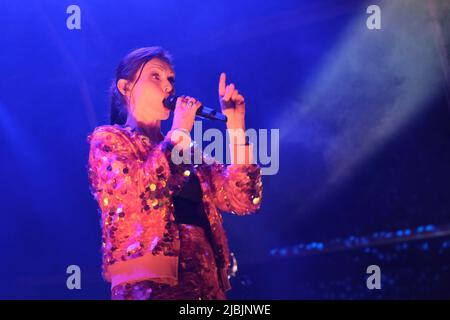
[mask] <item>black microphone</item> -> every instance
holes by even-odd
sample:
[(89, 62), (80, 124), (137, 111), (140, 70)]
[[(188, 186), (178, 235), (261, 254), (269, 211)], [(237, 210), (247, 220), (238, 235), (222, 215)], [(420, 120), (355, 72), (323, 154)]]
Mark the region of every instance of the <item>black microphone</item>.
[[(197, 109), (196, 114), (198, 116), (204, 118), (213, 120), (217, 120), (225, 122), (227, 122), (227, 117), (223, 114), (213, 109), (205, 107), (202, 105)], [(174, 111), (176, 106), (176, 103), (178, 96), (174, 95), (171, 95), (163, 100), (163, 102), (164, 106), (170, 110)]]

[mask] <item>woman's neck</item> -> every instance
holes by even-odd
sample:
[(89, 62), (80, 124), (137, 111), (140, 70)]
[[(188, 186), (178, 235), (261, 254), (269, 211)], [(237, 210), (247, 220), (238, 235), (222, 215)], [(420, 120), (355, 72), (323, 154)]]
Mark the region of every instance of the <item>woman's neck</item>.
[(148, 137), (152, 143), (157, 143), (161, 142), (164, 138), (163, 134), (161, 132), (160, 124), (160, 120), (156, 120), (150, 121), (144, 123), (142, 122), (136, 121), (136, 119), (132, 117), (128, 117), (127, 121), (125, 125)]

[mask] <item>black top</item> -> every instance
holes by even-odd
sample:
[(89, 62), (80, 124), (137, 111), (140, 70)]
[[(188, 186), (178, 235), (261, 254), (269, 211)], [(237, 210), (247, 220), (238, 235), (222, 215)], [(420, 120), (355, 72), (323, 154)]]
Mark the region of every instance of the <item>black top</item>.
[(182, 189), (177, 195), (173, 197), (174, 211), (175, 219), (178, 224), (190, 224), (202, 227), (207, 231), (209, 228), (209, 223), (203, 206), (202, 197), (202, 192), (199, 180), (195, 173), (192, 173)]

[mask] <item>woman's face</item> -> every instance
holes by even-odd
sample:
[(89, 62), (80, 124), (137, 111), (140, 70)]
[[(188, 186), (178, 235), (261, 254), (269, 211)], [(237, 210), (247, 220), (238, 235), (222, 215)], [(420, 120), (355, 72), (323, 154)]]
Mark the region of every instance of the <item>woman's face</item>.
[[(118, 81), (118, 87), (122, 94), (126, 95), (129, 103), (128, 112), (135, 118), (137, 122), (147, 123), (156, 120), (165, 120), (169, 118), (170, 114), (170, 110), (163, 106), (163, 100), (174, 92), (174, 84), (175, 76), (174, 72), (169, 64), (158, 58), (154, 58), (146, 63), (138, 80), (134, 83), (135, 79), (129, 81), (122, 79)], [(139, 69), (135, 77), (139, 76), (140, 69)]]

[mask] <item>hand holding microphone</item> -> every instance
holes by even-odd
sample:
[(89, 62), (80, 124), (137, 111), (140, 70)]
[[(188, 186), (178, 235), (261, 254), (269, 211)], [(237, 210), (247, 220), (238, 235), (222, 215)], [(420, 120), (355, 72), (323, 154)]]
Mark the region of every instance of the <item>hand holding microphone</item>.
[(191, 141), (190, 132), (192, 129), (195, 119), (196, 113), (201, 105), (202, 103), (191, 97), (183, 96), (178, 97), (172, 96), (163, 101), (163, 104), (169, 109), (174, 110), (174, 116), (172, 124), (171, 130), (167, 133), (166, 138), (172, 141), (176, 145), (185, 151), (189, 146)]
[[(216, 110), (214, 109), (208, 108), (202, 105), (196, 110), (196, 115), (200, 117), (212, 120), (217, 120), (225, 122), (227, 122), (227, 117)], [(173, 95), (163, 100), (163, 102), (164, 106), (169, 109), (175, 111), (177, 100), (180, 97)]]
[(176, 98), (175, 108), (174, 109), (174, 116), (172, 125), (172, 129), (180, 129), (178, 128), (184, 129), (190, 132), (192, 129), (195, 119), (196, 114), (198, 110), (201, 106), (201, 102), (192, 97), (186, 96), (181, 96)]

